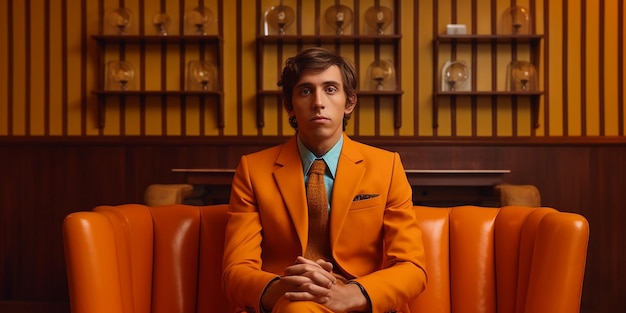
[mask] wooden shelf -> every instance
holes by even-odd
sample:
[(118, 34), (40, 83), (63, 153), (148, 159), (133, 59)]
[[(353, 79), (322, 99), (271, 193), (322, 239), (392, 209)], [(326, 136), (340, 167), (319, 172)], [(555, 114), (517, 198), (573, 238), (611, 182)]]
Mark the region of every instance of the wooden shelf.
[(188, 96), (213, 96), (217, 97), (223, 95), (223, 92), (219, 91), (189, 91), (167, 90), (98, 90), (93, 92), (93, 94), (100, 95), (123, 96)]
[[(215, 47), (218, 68), (221, 68), (221, 58), (223, 47), (222, 38), (218, 35), (186, 35), (182, 36), (134, 35), (94, 35), (90, 37), (98, 43), (98, 60), (99, 64), (98, 83), (98, 90), (94, 90), (92, 93), (98, 96), (98, 126), (104, 129), (105, 123), (106, 97), (119, 97), (123, 99), (126, 97), (137, 97), (158, 96), (165, 97), (169, 96), (190, 97), (200, 97), (203, 105), (207, 104), (208, 98), (217, 98), (216, 112), (216, 116), (218, 127), (222, 128), (225, 126), (224, 117), (224, 112), (223, 93), (221, 85), (223, 80), (223, 70), (219, 69), (219, 90), (202, 91), (204, 90), (193, 91), (181, 90), (105, 90), (105, 74), (106, 67), (105, 56), (105, 52), (107, 45), (119, 45), (116, 49), (120, 51), (124, 51), (124, 45), (129, 44), (160, 45), (163, 47), (173, 45), (195, 45), (201, 47), (203, 52), (205, 46)], [(165, 70), (165, 62), (156, 65), (163, 73)], [(186, 71), (181, 64), (180, 74), (184, 75)], [(184, 79), (180, 78), (181, 86)], [(125, 100), (120, 103), (125, 105)], [(201, 54), (200, 59), (204, 58)]]
[(530, 91), (526, 92), (518, 91), (440, 91), (440, 90), (436, 92), (436, 96), (508, 96), (506, 97), (517, 96), (521, 97), (528, 96), (539, 96), (543, 95), (543, 91)]
[(367, 44), (374, 44), (378, 43), (383, 44), (393, 44), (402, 38), (402, 36), (398, 34), (392, 35), (382, 35), (378, 36), (370, 35), (278, 35), (258, 36), (257, 40), (270, 44), (287, 43), (292, 44), (296, 44), (300, 43), (305, 44), (313, 44), (317, 43), (326, 44), (336, 43), (345, 44), (356, 44), (360, 43)]
[[(224, 115), (223, 92), (219, 91), (188, 91), (160, 90), (147, 90), (143, 91), (135, 90), (99, 90), (91, 92), (98, 96), (98, 124), (101, 129), (105, 126), (105, 122), (106, 98), (116, 96), (124, 98), (129, 97), (140, 97), (155, 96), (160, 97), (177, 96), (185, 98), (192, 97), (198, 97), (205, 106), (207, 102), (206, 98), (218, 98), (216, 111), (217, 111), (216, 116), (218, 127), (222, 128), (225, 126)], [(120, 105), (124, 103), (123, 101)]]
[[(384, 90), (382, 91), (357, 91), (357, 96), (395, 96), (402, 95), (404, 92), (400, 90)], [(258, 89), (257, 94), (262, 95), (272, 96), (273, 95), (278, 96), (282, 95), (282, 90), (259, 90)]]
[(103, 43), (132, 43), (161, 44), (188, 43), (212, 43), (216, 44), (222, 40), (220, 36), (216, 35), (208, 35), (202, 36), (198, 35), (180, 36), (166, 36), (148, 35), (144, 36), (136, 35), (93, 35), (92, 38), (98, 42)]
[(460, 43), (488, 43), (492, 42), (499, 43), (510, 43), (514, 42), (527, 43), (538, 42), (543, 39), (543, 35), (499, 35), (477, 34), (456, 35), (440, 34), (435, 40), (441, 43), (451, 43), (455, 42)]
[[(540, 49), (540, 43), (544, 36), (540, 34), (514, 35), (488, 34), (441, 34), (436, 36), (433, 42), (433, 50), (434, 64), (439, 65), (439, 46), (443, 44), (453, 46), (460, 44), (467, 44), (472, 46), (475, 52), (477, 45), (490, 45), (493, 49), (497, 45), (510, 45), (514, 50), (518, 44), (529, 46), (531, 53), (531, 61), (536, 68), (539, 69)], [(529, 97), (531, 104), (531, 123), (536, 129), (539, 125), (538, 121), (540, 98), (544, 95), (544, 91), (500, 91), (496, 90), (486, 91), (442, 91), (441, 89), (439, 76), (441, 69), (435, 66), (433, 76), (434, 83), (433, 114), (433, 128), (438, 128), (438, 118), (439, 102), (441, 97), (508, 97), (513, 99), (518, 98)], [(492, 68), (491, 72), (492, 79), (497, 79), (496, 70)]]

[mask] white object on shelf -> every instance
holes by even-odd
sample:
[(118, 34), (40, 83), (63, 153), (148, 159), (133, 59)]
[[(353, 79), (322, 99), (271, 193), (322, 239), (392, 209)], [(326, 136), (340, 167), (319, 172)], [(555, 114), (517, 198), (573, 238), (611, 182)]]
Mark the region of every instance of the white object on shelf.
[(448, 24), (447, 27), (447, 34), (451, 35), (454, 34), (466, 34), (466, 25), (462, 24)]

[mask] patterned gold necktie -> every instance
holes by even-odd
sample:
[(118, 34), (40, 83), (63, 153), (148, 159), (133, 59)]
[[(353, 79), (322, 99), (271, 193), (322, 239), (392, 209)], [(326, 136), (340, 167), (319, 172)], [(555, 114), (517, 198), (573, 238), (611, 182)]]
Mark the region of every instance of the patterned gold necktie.
[(314, 260), (321, 259), (329, 260), (330, 252), (329, 242), (328, 215), (328, 199), (326, 193), (324, 181), (324, 176), (326, 168), (326, 163), (322, 160), (315, 160), (309, 171), (309, 178), (307, 184), (307, 200), (309, 216), (309, 225), (308, 242), (304, 256), (309, 259)]

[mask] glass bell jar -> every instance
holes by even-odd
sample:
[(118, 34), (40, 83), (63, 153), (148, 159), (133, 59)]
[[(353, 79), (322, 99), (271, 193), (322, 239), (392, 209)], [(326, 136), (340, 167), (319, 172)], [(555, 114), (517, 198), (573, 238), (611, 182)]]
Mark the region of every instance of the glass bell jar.
[(289, 6), (284, 4), (281, 0), (278, 5), (269, 7), (264, 13), (262, 29), (263, 35), (267, 36), (270, 35), (286, 35), (289, 28), (292, 25), (296, 18), (294, 10)]
[(513, 61), (508, 65), (507, 86), (507, 90), (510, 91), (527, 92), (538, 91), (538, 81), (537, 72), (533, 64), (527, 61)]
[(344, 5), (338, 3), (327, 8), (325, 12), (324, 16), (326, 23), (332, 27), (337, 35), (343, 35), (346, 28), (352, 24), (353, 18), (353, 11), (348, 7)]
[(396, 90), (395, 71), (394, 66), (392, 62), (388, 60), (384, 60), (380, 59), (374, 61), (369, 65), (367, 73), (368, 87), (369, 90), (383, 91), (384, 90)]
[(194, 91), (194, 90), (209, 91), (213, 91), (217, 89), (217, 77), (218, 71), (216, 67), (213, 62), (206, 60), (193, 60), (188, 62), (187, 85), (187, 90)]
[(470, 91), (471, 83), (471, 72), (465, 61), (447, 61), (444, 65), (442, 69), (441, 78), (442, 82), (441, 91)]
[(152, 21), (155, 30), (157, 35), (166, 36), (169, 34), (169, 28), (171, 23), (171, 19), (167, 13), (163, 12), (159, 12), (154, 15)]
[(132, 64), (128, 62), (119, 60), (116, 60), (107, 62), (107, 90), (112, 90), (125, 91), (134, 89), (133, 81), (135, 77), (135, 72), (134, 68)]
[(392, 10), (385, 6), (375, 5), (366, 10), (365, 15), (365, 20), (370, 29), (374, 30), (376, 34), (380, 35), (384, 35), (387, 29), (391, 24), (393, 20), (393, 14)]
[(531, 34), (531, 30), (530, 26), (531, 20), (529, 10), (524, 7), (520, 6), (512, 6), (503, 13), (501, 18), (500, 33), (510, 35), (526, 35)]
[(108, 23), (114, 30), (117, 35), (123, 35), (127, 34), (132, 22), (132, 17), (133, 17), (132, 13), (129, 9), (122, 7), (110, 11), (106, 19)]
[(208, 26), (213, 22), (214, 16), (213, 12), (207, 7), (203, 6), (198, 6), (186, 12), (184, 18), (185, 23), (187, 27), (187, 34), (200, 35), (200, 36), (207, 35), (208, 30)]

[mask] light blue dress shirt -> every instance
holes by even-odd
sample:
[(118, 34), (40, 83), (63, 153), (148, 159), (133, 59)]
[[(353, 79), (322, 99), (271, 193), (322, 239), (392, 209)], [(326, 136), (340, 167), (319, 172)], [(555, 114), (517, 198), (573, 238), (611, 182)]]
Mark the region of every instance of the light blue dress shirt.
[(313, 162), (317, 159), (323, 159), (326, 164), (326, 170), (324, 180), (329, 207), (331, 203), (334, 180), (336, 176), (337, 166), (343, 143), (343, 136), (341, 136), (337, 143), (325, 154), (320, 157), (316, 157), (309, 149), (304, 146), (299, 137), (297, 139), (298, 148), (301, 159), (304, 176), (305, 182), (304, 180), (305, 186), (309, 178), (309, 170)]

